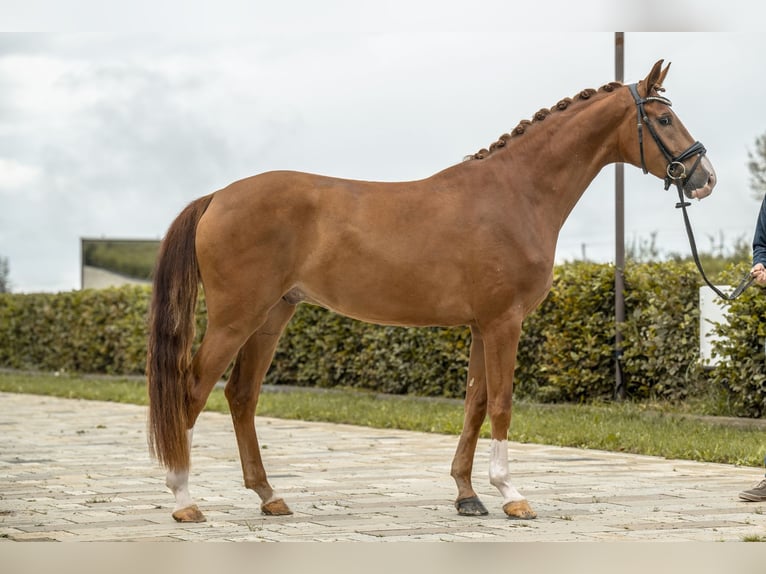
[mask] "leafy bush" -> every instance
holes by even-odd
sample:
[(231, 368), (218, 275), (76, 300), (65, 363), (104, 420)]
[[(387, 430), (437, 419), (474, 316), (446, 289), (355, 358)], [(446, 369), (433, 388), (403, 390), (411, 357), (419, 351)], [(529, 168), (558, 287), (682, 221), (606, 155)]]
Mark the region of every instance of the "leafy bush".
[(470, 338), (469, 329), (416, 328), (384, 327), (357, 322), (314, 306), (301, 305), (282, 338), (266, 381), (273, 384), (285, 383), (320, 387), (347, 386), (394, 394), (413, 394), (431, 396), (461, 397), (466, 379)]
[[(761, 288), (752, 286), (739, 298), (729, 304), (727, 316), (728, 320), (727, 324), (719, 324), (714, 331), (722, 338), (713, 345), (713, 350), (721, 359), (717, 367), (712, 371), (711, 382), (721, 386), (727, 393), (736, 414), (743, 416), (760, 417), (766, 412), (766, 355), (764, 351), (764, 343), (766, 339), (766, 298)], [(729, 283), (735, 286), (750, 267), (747, 265), (739, 265), (729, 269), (728, 273)]]
[(116, 289), (74, 291), (56, 294), (3, 294), (0, 298), (0, 365), (13, 368), (109, 373), (141, 373), (144, 369), (146, 338), (145, 326), (148, 301), (148, 288), (125, 287)]
[(702, 373), (699, 363), (699, 274), (692, 263), (667, 262), (630, 265), (625, 270), (626, 294), (625, 300), (626, 320), (623, 330), (623, 376), (628, 395), (640, 398), (654, 398), (678, 400), (685, 398)]
[[(8, 368), (116, 374), (143, 374), (145, 369), (148, 306), (150, 301), (150, 288), (141, 286), (125, 286), (100, 290), (91, 289), (50, 294), (0, 294), (0, 366)], [(205, 325), (204, 296), (198, 305), (197, 328), (197, 341), (201, 338)]]
[(541, 337), (546, 359), (540, 366), (538, 375), (545, 380), (539, 384), (539, 399), (548, 400), (580, 401), (590, 398), (611, 398), (613, 394), (614, 300), (614, 266), (583, 262), (576, 262), (556, 267), (554, 271), (554, 287), (546, 300), (537, 312), (546, 318)]
[[(766, 299), (754, 287), (731, 306), (731, 323), (719, 328), (726, 339), (717, 345), (716, 352), (729, 358), (707, 376), (698, 365), (698, 276), (695, 268), (686, 262), (631, 264), (626, 270), (626, 321), (623, 327), (623, 371), (628, 397), (682, 400), (704, 383), (724, 388), (736, 413), (760, 417), (766, 406), (766, 367), (763, 347), (766, 336)], [(346, 386), (397, 394), (463, 397), (471, 335), (468, 329), (378, 327), (354, 321), (316, 307), (301, 305), (279, 344), (267, 383), (325, 387)], [(148, 287), (129, 287), (50, 294), (0, 294), (0, 367), (122, 374), (144, 373), (146, 322), (150, 293)], [(614, 383), (614, 266), (576, 261), (555, 268), (552, 293), (525, 322), (517, 356), (515, 388), (516, 395), (541, 401), (583, 401), (612, 398)], [(206, 326), (205, 301), (201, 296), (197, 316), (198, 342)], [(743, 268), (732, 269), (732, 285), (743, 274)]]

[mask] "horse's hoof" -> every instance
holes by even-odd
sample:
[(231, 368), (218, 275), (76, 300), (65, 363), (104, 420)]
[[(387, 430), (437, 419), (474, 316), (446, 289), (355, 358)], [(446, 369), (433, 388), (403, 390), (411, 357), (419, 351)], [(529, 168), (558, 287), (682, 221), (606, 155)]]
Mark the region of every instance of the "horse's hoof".
[(196, 504), (175, 511), (172, 515), (177, 522), (186, 523), (198, 523), (205, 522), (206, 518), (202, 512), (199, 509)]
[(486, 508), (477, 496), (467, 498), (455, 501), (455, 506), (459, 515), (466, 516), (484, 516), (488, 514), (488, 510)]
[(264, 515), (276, 516), (283, 515), (292, 515), (293, 513), (286, 504), (282, 498), (264, 503), (261, 506), (261, 510)]
[(507, 502), (503, 507), (504, 512), (509, 518), (522, 519), (527, 520), (534, 519), (538, 516), (531, 508), (526, 500)]

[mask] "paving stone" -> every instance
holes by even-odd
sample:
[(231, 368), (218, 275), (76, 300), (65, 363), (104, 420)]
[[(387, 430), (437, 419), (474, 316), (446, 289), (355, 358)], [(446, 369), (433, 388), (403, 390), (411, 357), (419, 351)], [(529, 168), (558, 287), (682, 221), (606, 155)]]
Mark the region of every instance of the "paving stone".
[(195, 430), (191, 490), (209, 521), (201, 524), (177, 524), (170, 515), (174, 501), (164, 485), (164, 471), (149, 458), (146, 446), (146, 409), (138, 406), (0, 393), (0, 423), (4, 432), (0, 447), (0, 541), (368, 541), (508, 541), (533, 542), (598, 541), (738, 541), (748, 536), (766, 536), (766, 504), (739, 502), (737, 493), (761, 480), (761, 469), (530, 444), (510, 443), (510, 461), (514, 486), (527, 495), (539, 518), (531, 522), (505, 518), (498, 492), (488, 484), (489, 441), (480, 439), (474, 466), (474, 485), (491, 514), (485, 517), (458, 517), (452, 504), (457, 490), (448, 472), (458, 437), (330, 424), (258, 418), (258, 430), (269, 479), (295, 512), (292, 516), (263, 517), (258, 496), (244, 488), (230, 416), (203, 412)]

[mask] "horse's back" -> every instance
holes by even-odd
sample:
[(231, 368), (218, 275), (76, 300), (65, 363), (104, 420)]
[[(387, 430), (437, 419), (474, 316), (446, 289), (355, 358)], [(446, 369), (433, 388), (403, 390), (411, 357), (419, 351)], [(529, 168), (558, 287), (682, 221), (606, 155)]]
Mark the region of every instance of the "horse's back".
[[(454, 325), (470, 323), (492, 297), (499, 305), (509, 304), (520, 274), (511, 261), (525, 261), (522, 252), (506, 253), (502, 245), (512, 245), (506, 234), (520, 232), (506, 225), (507, 214), (491, 196), (493, 189), (483, 189), (483, 195), (460, 184), (460, 178), (447, 172), (419, 181), (383, 183), (341, 179), (299, 172), (280, 171), (261, 174), (234, 183), (216, 193), (197, 229), (197, 248), (203, 284), (226, 289), (239, 289), (258, 297), (277, 298), (289, 293), (289, 300), (307, 299), (354, 318), (379, 323), (409, 325)], [(531, 270), (528, 266), (523, 275), (529, 280)]]

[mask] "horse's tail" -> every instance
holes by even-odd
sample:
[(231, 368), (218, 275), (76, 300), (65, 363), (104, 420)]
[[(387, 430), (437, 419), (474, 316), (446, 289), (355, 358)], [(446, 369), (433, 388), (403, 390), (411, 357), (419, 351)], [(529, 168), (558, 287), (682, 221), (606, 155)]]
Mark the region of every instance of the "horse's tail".
[(195, 248), (196, 227), (212, 198), (211, 194), (189, 204), (173, 222), (161, 244), (154, 273), (153, 289), (149, 321), (146, 374), (149, 400), (148, 438), (150, 451), (166, 468), (173, 470), (186, 470), (189, 466), (190, 455), (187, 437), (189, 392), (191, 381), (191, 350), (195, 335), (195, 313), (199, 280), (199, 271)]

